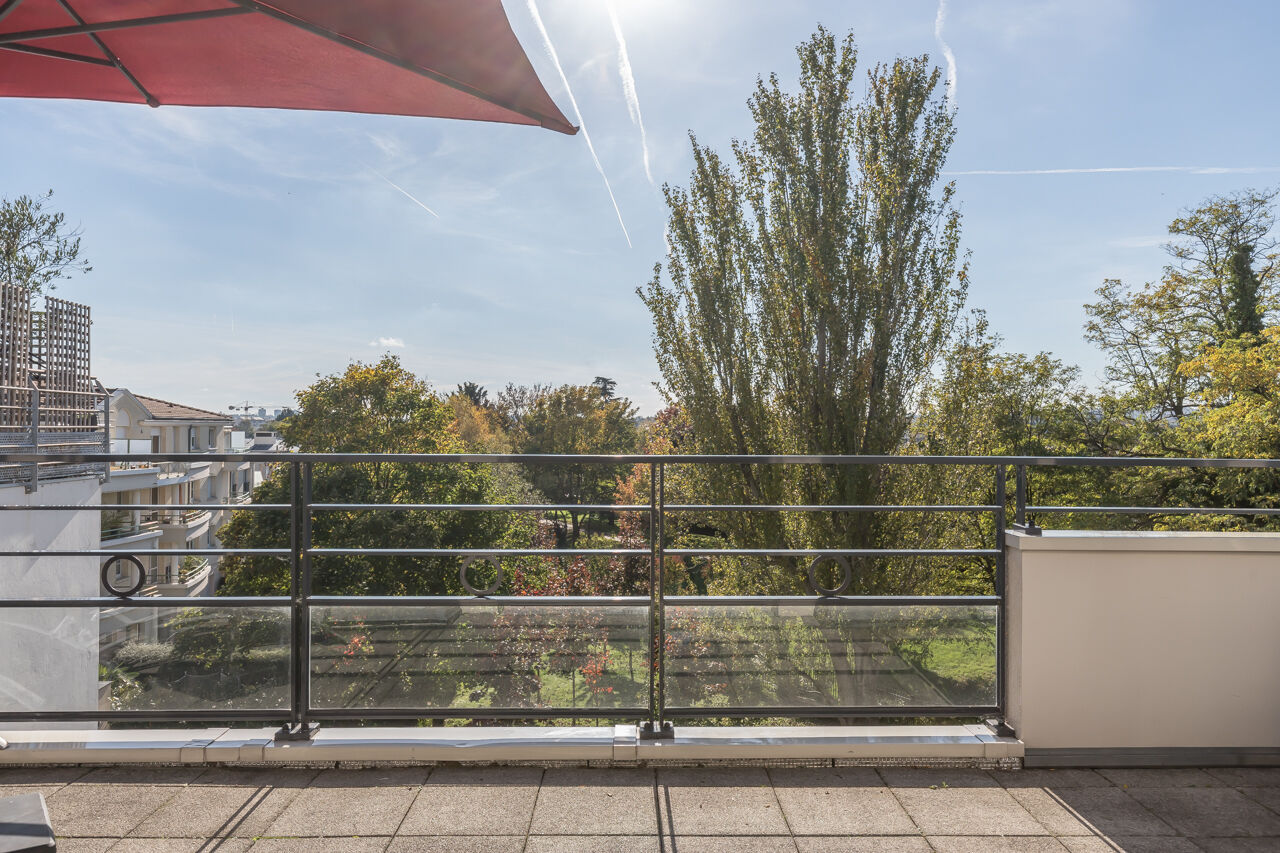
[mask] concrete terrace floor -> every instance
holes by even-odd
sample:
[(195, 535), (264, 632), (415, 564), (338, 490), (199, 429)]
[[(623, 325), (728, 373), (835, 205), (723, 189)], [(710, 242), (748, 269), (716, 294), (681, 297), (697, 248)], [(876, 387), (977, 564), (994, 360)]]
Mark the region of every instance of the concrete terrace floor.
[(188, 851), (299, 853), (305, 851), (487, 853), (576, 853), (618, 851), (677, 853), (909, 853), (977, 851), (1116, 851), (1172, 853), (1199, 851), (1280, 851), (1280, 768), (1139, 770), (981, 770), (843, 767), (762, 767), (616, 768), (445, 765), (359, 769), (156, 766), (0, 768), (0, 796), (39, 791), (46, 796), (61, 853), (184, 853)]

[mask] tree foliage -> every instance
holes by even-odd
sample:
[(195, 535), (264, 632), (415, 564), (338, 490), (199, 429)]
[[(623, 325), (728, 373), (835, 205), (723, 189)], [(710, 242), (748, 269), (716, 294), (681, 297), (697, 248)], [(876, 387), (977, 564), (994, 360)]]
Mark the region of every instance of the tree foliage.
[(67, 226), (64, 213), (45, 210), (53, 195), (52, 190), (36, 197), (21, 195), (11, 200), (0, 198), (0, 282), (23, 288), (33, 295), (39, 295), (55, 288), (57, 280), (70, 279), (75, 272), (86, 273), (92, 270), (86, 260), (80, 257), (80, 230)]
[[(451, 426), (453, 410), (390, 354), (375, 364), (353, 363), (343, 373), (324, 377), (298, 393), (299, 411), (281, 427), (285, 442), (303, 452), (342, 453), (452, 453), (463, 449)], [(510, 536), (521, 542), (533, 534), (532, 523), (504, 513), (363, 510), (313, 513), (313, 542), (316, 547), (418, 548), (497, 547)], [(372, 462), (314, 465), (312, 498), (314, 503), (479, 503), (502, 502), (489, 472), (469, 466)], [(313, 561), (313, 589), (322, 594), (439, 594), (462, 591), (456, 576), (457, 560), (358, 556), (317, 557)], [(222, 594), (278, 594), (288, 589), (288, 565), (276, 558), (236, 556), (224, 560)], [(287, 512), (239, 511), (219, 535), (232, 548), (283, 547), (290, 541)], [(255, 503), (289, 503), (291, 494), (289, 467), (280, 465), (254, 493)]]
[[(668, 262), (639, 293), (653, 316), (655, 349), (666, 398), (685, 412), (698, 452), (742, 454), (809, 453), (888, 454), (898, 448), (911, 422), (911, 399), (945, 342), (966, 290), (967, 267), (960, 255), (960, 215), (953, 205), (954, 186), (940, 177), (954, 135), (953, 116), (943, 101), (940, 73), (922, 56), (872, 68), (861, 100), (854, 93), (856, 55), (851, 36), (840, 42), (823, 28), (797, 50), (801, 65), (799, 93), (785, 93), (776, 75), (759, 82), (749, 105), (756, 128), (752, 140), (734, 142), (731, 162), (691, 137), (695, 164), (688, 188), (663, 187), (670, 213)], [(718, 466), (708, 471), (708, 491), (733, 503), (866, 503), (877, 493), (880, 474), (869, 467), (787, 469), (759, 466)], [(867, 514), (813, 517), (793, 523), (753, 516), (715, 520), (740, 544), (864, 545), (875, 542), (874, 524)]]

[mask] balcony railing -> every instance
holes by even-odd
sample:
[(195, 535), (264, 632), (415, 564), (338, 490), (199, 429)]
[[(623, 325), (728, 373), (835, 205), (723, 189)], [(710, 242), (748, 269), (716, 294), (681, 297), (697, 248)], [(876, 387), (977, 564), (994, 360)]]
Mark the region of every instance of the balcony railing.
[[(236, 511), (277, 514), (287, 541), (258, 548), (174, 549), (164, 555), (278, 560), (288, 581), (288, 595), (210, 597), (193, 604), (136, 596), (137, 589), (114, 590), (114, 597), (14, 597), (0, 600), (10, 619), (82, 614), (86, 625), (106, 607), (149, 609), (165, 642), (116, 652), (122, 687), (110, 711), (67, 700), (60, 706), (0, 708), (0, 721), (284, 721), (281, 737), (307, 737), (317, 720), (632, 718), (649, 737), (664, 737), (673, 718), (998, 718), (1004, 714), (1006, 603), (1005, 529), (1038, 532), (1032, 519), (1065, 513), (1277, 515), (1280, 509), (1129, 506), (1082, 507), (1030, 504), (1028, 475), (1032, 470), (1150, 468), (1277, 469), (1280, 460), (1008, 457), (846, 456), (599, 456), (323, 454), (255, 454), (254, 459), (288, 467), (289, 502), (245, 505)], [(374, 463), (393, 466), (570, 465), (636, 468), (647, 482), (648, 499), (632, 504), (545, 504), (351, 503), (314, 500), (316, 468)], [(990, 500), (956, 504), (721, 504), (668, 502), (668, 479), (686, 468), (727, 469), (767, 471), (787, 466), (818, 466), (845, 471), (924, 466), (970, 471)], [(325, 514), (409, 513), (609, 513), (641, 519), (638, 538), (615, 547), (380, 547), (314, 539), (315, 520)], [(674, 518), (706, 519), (822, 512), (824, 517), (881, 514), (980, 519), (982, 540), (962, 547), (863, 547), (856, 541), (817, 547), (744, 547), (692, 537), (676, 546), (667, 527)], [(334, 595), (317, 592), (317, 564), (368, 572), (382, 560), (445, 561), (456, 570), (464, 595)], [(928, 566), (977, 561), (990, 569), (990, 591), (968, 595), (849, 595), (855, 571), (876, 561), (903, 561)], [(567, 560), (591, 566), (630, 566), (643, 576), (640, 595), (499, 595), (506, 572), (528, 570), (528, 562)], [(744, 569), (788, 573), (809, 595), (671, 595), (672, 577), (691, 576), (708, 560), (734, 561)], [(115, 550), (51, 548), (36, 556), (131, 558)], [(93, 511), (100, 507), (44, 506), (0, 510)], [(96, 647), (81, 631), (82, 653), (97, 666)], [(105, 456), (85, 454), (67, 461), (102, 464)], [(21, 453), (0, 460), (29, 463)], [(166, 508), (202, 512), (199, 505)], [(0, 550), (0, 557), (34, 555)]]
[(159, 530), (159, 518), (153, 513), (144, 513), (127, 510), (103, 511), (100, 536), (102, 541), (112, 541)]

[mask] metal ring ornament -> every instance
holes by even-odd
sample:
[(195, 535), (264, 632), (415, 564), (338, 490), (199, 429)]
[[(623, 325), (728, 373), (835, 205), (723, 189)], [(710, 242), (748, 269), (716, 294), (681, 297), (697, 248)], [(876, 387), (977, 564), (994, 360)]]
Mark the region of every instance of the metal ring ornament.
[[(471, 556), (465, 559), (459, 571), (459, 579), (464, 589), (471, 594), (478, 597), (488, 597), (497, 592), (503, 581), (503, 572), (499, 561), (492, 555), (486, 556)], [(489, 586), (482, 589), (476, 588), (469, 582), (467, 572), (471, 565), (478, 559), (486, 561), (496, 569), (496, 576)]]
[[(824, 555), (816, 558), (812, 561), (808, 569), (808, 578), (810, 586), (821, 596), (836, 596), (844, 594), (851, 585), (853, 577), (852, 567), (849, 558), (843, 555)], [(835, 587), (829, 588), (822, 586), (817, 579), (817, 570), (820, 565), (828, 560), (836, 562), (842, 569), (842, 582)]]
[[(142, 562), (132, 555), (122, 554), (111, 557), (103, 565), (101, 571), (101, 584), (111, 595), (123, 599), (129, 598), (141, 590), (146, 581), (146, 574)], [(130, 588), (126, 590), (116, 589), (108, 580), (109, 570), (117, 561), (128, 561), (136, 567), (138, 577), (136, 583)]]

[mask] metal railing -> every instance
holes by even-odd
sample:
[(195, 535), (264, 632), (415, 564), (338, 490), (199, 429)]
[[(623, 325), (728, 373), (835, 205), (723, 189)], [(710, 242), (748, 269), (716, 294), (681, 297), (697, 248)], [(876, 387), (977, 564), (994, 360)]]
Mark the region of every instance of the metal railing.
[[(0, 598), (0, 613), (53, 608), (189, 608), (198, 619), (257, 636), (278, 627), (275, 680), (237, 705), (66, 709), (0, 709), (1, 721), (286, 721), (280, 737), (307, 737), (319, 720), (635, 718), (647, 738), (667, 736), (672, 718), (1000, 718), (1005, 694), (1006, 526), (1035, 534), (1033, 515), (1066, 512), (1280, 514), (1280, 510), (1243, 508), (1071, 507), (1029, 504), (1028, 471), (1043, 468), (1147, 468), (1278, 469), (1280, 460), (955, 456), (693, 455), (345, 454), (253, 453), (252, 460), (287, 466), (289, 502), (238, 506), (236, 512), (288, 513), (287, 542), (273, 547), (166, 550), (165, 556), (274, 558), (288, 565), (288, 595), (214, 597), (182, 604), (117, 589), (114, 597)], [(318, 503), (314, 498), (315, 467), (370, 463), (411, 466), (542, 465), (638, 466), (648, 474), (649, 500), (633, 504)], [(990, 504), (719, 504), (667, 502), (668, 473), (677, 466), (956, 466), (989, 472)], [(360, 547), (314, 540), (314, 522), (321, 514), (359, 512), (631, 513), (645, 519), (643, 546), (610, 548)], [(990, 519), (990, 541), (965, 548), (861, 547), (772, 547), (670, 546), (667, 524), (675, 516), (768, 512), (976, 514)], [(314, 593), (315, 561), (348, 558), (461, 558), (459, 579), (469, 595), (326, 595)], [(647, 594), (615, 596), (499, 596), (504, 561), (526, 558), (638, 559), (647, 569)], [(986, 595), (848, 595), (852, 560), (983, 559), (993, 566), (993, 593)], [(697, 559), (809, 561), (809, 596), (669, 596), (668, 571)], [(949, 693), (926, 663), (931, 657), (965, 651), (993, 674), (968, 694)], [(247, 688), (248, 673), (206, 669), (168, 676), (192, 692)], [(0, 550), (0, 556), (130, 558), (114, 549)], [(191, 456), (83, 454), (57, 458), (72, 464), (190, 460)], [(569, 677), (570, 697), (541, 694), (552, 658)], [(516, 702), (495, 687), (523, 677), (539, 701)], [(469, 572), (477, 561), (490, 561), (498, 580), (482, 588)], [(616, 672), (625, 651), (630, 678), (608, 687), (602, 677), (612, 661)], [(418, 702), (398, 701), (392, 686), (416, 678)], [(824, 587), (817, 571), (825, 561), (842, 570), (840, 583)], [(47, 505), (0, 510), (88, 511), (116, 508)], [(30, 464), (30, 454), (0, 454), (0, 463)], [(243, 454), (199, 454), (202, 460), (241, 461)], [(205, 505), (168, 505), (157, 509), (204, 512)], [(246, 651), (243, 668), (274, 650)], [(597, 638), (594, 652), (583, 651), (583, 636)], [(1016, 484), (1010, 497), (1005, 487), (1011, 471)], [(378, 658), (371, 649), (380, 646), (393, 651)], [(587, 699), (578, 703), (578, 679)], [(313, 696), (316, 684), (330, 692)]]

